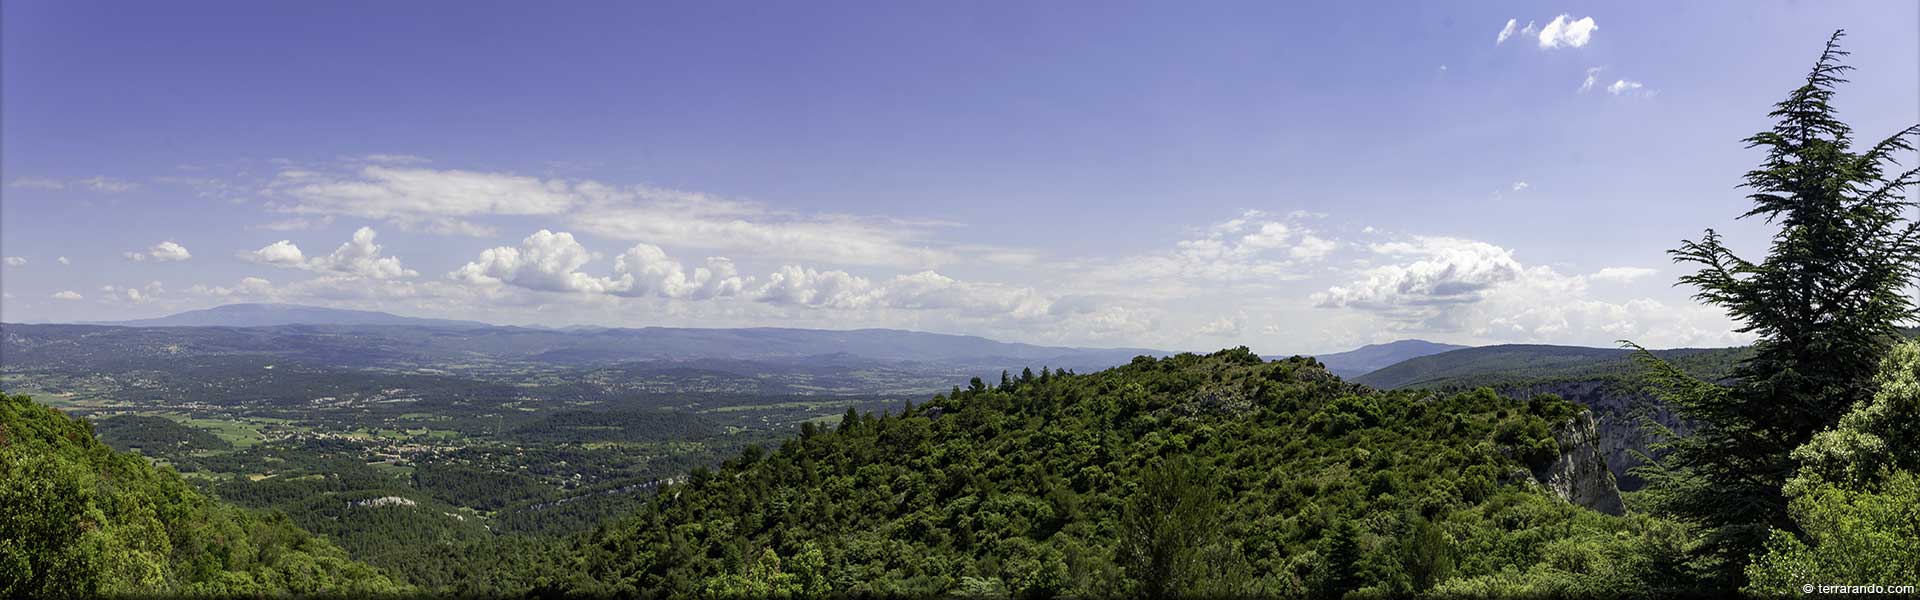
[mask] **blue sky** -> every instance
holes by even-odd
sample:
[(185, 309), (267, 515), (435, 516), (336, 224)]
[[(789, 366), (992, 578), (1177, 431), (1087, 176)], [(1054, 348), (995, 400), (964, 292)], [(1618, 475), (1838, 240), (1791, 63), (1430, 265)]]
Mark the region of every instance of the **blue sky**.
[(701, 326), (898, 327), (1046, 343), (1204, 349), (1245, 343), (1262, 352), (1322, 352), (1410, 336), (1454, 342), (1705, 345), (1739, 342), (1717, 311), (1692, 305), (1662, 251), (1710, 226), (1724, 230), (1740, 248), (1760, 249), (1768, 230), (1731, 219), (1744, 208), (1735, 183), (1759, 158), (1738, 140), (1767, 126), (1766, 109), (1799, 82), (1830, 31), (1845, 27), (1855, 71), (1838, 104), (1865, 139), (1920, 121), (1920, 5), (1906, 2), (1470, 3), (621, 3), (115, 3), (16, 1), (1, 7), (0, 320), (34, 322), (144, 317), (238, 301), (293, 302), (512, 323)]

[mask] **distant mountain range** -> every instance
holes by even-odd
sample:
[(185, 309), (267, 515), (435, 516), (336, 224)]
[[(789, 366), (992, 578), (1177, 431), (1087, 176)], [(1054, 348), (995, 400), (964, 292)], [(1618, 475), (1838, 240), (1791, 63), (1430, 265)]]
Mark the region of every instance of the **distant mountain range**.
[(1315, 356), (1332, 373), (1348, 380), (1410, 359), (1468, 348), (1468, 346), (1438, 343), (1421, 340), (1408, 339), (1381, 344), (1368, 345), (1352, 351)]
[(334, 366), (444, 368), (451, 365), (523, 363), (574, 366), (606, 365), (626, 362), (722, 360), (776, 363), (804, 360), (811, 365), (823, 360), (840, 364), (923, 364), (979, 370), (1047, 366), (1080, 370), (1101, 369), (1125, 363), (1140, 355), (1167, 356), (1174, 352), (1143, 348), (1081, 348), (1002, 342), (980, 337), (885, 329), (835, 330), (769, 328), (574, 327), (559, 329), (493, 325), (472, 321), (404, 317), (386, 313), (281, 304), (235, 304), (152, 319), (84, 324), (5, 324), (6, 362), (13, 365), (64, 360), (86, 362), (108, 357), (122, 358), (194, 355), (269, 354)]
[(326, 308), (291, 304), (242, 303), (184, 312), (157, 318), (85, 323), (89, 324), (136, 327), (256, 327), (287, 325), (367, 325), (412, 326), (465, 329), (491, 327), (488, 323), (475, 321), (406, 317), (383, 312)]
[[(1118, 365), (1140, 355), (1165, 356), (1174, 352), (1143, 348), (1082, 348), (1002, 342), (980, 337), (886, 329), (826, 330), (779, 328), (620, 328), (577, 326), (558, 329), (493, 325), (476, 321), (409, 317), (380, 312), (284, 304), (233, 304), (156, 318), (89, 324), (134, 328), (128, 331), (84, 330), (95, 344), (111, 339), (120, 347), (151, 345), (215, 352), (267, 352), (302, 356), (323, 362), (418, 365), (519, 362), (571, 365), (599, 365), (638, 361), (751, 361), (765, 366), (804, 358), (846, 365), (923, 363), (972, 368), (1041, 365), (1086, 370)], [(1315, 357), (1340, 377), (1379, 388), (1476, 386), (1537, 379), (1613, 379), (1630, 370), (1629, 352), (1623, 349), (1543, 345), (1464, 346), (1409, 339)], [(1744, 355), (1742, 349), (1677, 349), (1658, 352), (1710, 376), (1720, 373)], [(23, 351), (28, 340), (81, 335), (74, 325), (7, 325), (7, 349)], [(52, 360), (56, 345), (43, 347), (33, 357)], [(251, 332), (224, 331), (220, 328), (248, 328)], [(24, 354), (13, 354), (7, 362), (16, 363)]]

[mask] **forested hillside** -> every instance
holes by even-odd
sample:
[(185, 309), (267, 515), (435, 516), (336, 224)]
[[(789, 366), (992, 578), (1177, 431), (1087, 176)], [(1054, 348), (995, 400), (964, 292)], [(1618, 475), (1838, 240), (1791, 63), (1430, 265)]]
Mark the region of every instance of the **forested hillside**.
[(329, 542), (302, 530), (280, 514), (253, 514), (207, 499), (172, 472), (153, 467), (139, 456), (115, 451), (96, 439), (90, 425), (17, 395), (0, 398), (0, 547), (0, 597), (88, 597), (100, 595), (230, 595), (403, 592), (379, 571), (353, 560)]
[[(1382, 388), (1470, 389), (1483, 386), (1495, 387), (1565, 381), (1602, 381), (1630, 384), (1644, 384), (1644, 373), (1632, 360), (1632, 352), (1628, 349), (1540, 345), (1497, 345), (1463, 349), (1410, 359), (1354, 378), (1355, 382)], [(1752, 354), (1744, 348), (1658, 350), (1655, 354), (1697, 377), (1713, 380), (1724, 378), (1737, 362)]]
[(1026, 373), (993, 387), (979, 383), (892, 416), (847, 415), (834, 431), (812, 429), (770, 452), (754, 451), (667, 489), (633, 518), (598, 532), (564, 561), (584, 567), (572, 584), (599, 592), (740, 595), (839, 592), (1112, 596), (1131, 593), (1279, 594), (1412, 591), (1613, 593), (1625, 587), (1656, 590), (1666, 585), (1683, 536), (1673, 525), (1641, 517), (1613, 517), (1569, 503), (1540, 483), (1612, 486), (1603, 469), (1589, 482), (1552, 481), (1580, 455), (1580, 408), (1548, 397), (1520, 403), (1488, 393), (1381, 392), (1343, 382), (1309, 359), (1263, 362), (1243, 348), (1209, 355), (1148, 359), (1097, 374)]

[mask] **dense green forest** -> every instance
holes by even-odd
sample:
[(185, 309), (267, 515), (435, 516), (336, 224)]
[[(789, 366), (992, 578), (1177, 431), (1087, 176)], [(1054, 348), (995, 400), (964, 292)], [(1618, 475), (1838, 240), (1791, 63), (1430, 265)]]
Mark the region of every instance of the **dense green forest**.
[[(1263, 362), (1243, 348), (1203, 356), (1187, 354), (1086, 375), (1026, 374), (996, 388), (978, 385), (890, 416), (848, 415), (833, 431), (809, 431), (769, 452), (753, 451), (665, 490), (636, 517), (597, 532), (577, 547), (575, 584), (600, 592), (761, 596), (843, 591), (920, 595), (959, 593), (1100, 597), (1133, 593), (1333, 595), (1349, 591), (1486, 593), (1541, 591), (1602, 594), (1632, 586), (1648, 589), (1684, 585), (1673, 578), (1686, 541), (1682, 528), (1650, 517), (1611, 517), (1564, 501), (1541, 483), (1577, 437), (1581, 408), (1549, 398), (1521, 403), (1483, 391), (1441, 396), (1423, 392), (1381, 392), (1343, 382), (1309, 359)], [(1603, 468), (1593, 485), (1612, 485)]]
[(229, 595), (396, 592), (404, 590), (379, 571), (351, 559), (338, 547), (293, 525), (283, 514), (255, 514), (208, 499), (170, 471), (153, 468), (141, 457), (113, 450), (95, 438), (91, 426), (18, 395), (0, 398), (0, 525), (0, 596), (79, 597), (134, 594)]

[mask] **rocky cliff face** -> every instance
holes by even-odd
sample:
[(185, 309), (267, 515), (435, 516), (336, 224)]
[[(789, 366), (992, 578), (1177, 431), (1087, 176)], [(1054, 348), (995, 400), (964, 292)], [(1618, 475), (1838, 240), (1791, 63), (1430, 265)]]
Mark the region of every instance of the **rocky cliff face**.
[(1541, 473), (1534, 474), (1540, 483), (1562, 498), (1574, 504), (1611, 515), (1622, 515), (1625, 511), (1619, 489), (1603, 452), (1603, 438), (1591, 412), (1583, 412), (1554, 429), (1554, 434), (1562, 449), (1562, 455)]
[(1540, 394), (1555, 394), (1565, 399), (1588, 407), (1596, 424), (1600, 453), (1621, 490), (1637, 490), (1645, 483), (1628, 472), (1640, 463), (1633, 452), (1653, 454), (1648, 446), (1657, 440), (1642, 429), (1642, 418), (1647, 417), (1680, 433), (1691, 431), (1668, 407), (1649, 395), (1617, 382), (1603, 381), (1573, 381), (1529, 385), (1499, 389), (1500, 393), (1519, 399), (1527, 399)]

